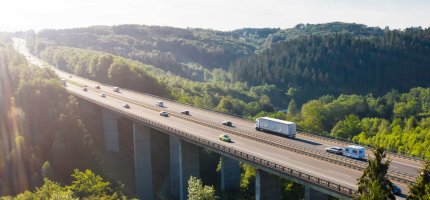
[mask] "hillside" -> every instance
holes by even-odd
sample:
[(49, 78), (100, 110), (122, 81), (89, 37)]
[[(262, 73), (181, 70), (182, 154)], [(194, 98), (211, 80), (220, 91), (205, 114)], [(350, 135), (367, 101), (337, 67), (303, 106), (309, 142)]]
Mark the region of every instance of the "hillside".
[(368, 93), (381, 94), (393, 89), (401, 91), (406, 91), (413, 87), (421, 86), (426, 87), (430, 86), (430, 29), (422, 29), (416, 28), (403, 31), (394, 30), (385, 32), (382, 36), (360, 37), (349, 33), (321, 34), (304, 36), (273, 45), (262, 52), (251, 56), (239, 59), (231, 64), (230, 71), (234, 81), (243, 81), (252, 85), (273, 84), (281, 88), (295, 87), (310, 93), (321, 95), (325, 94), (356, 93)]
[(29, 42), (35, 53), (41, 52), (48, 46), (65, 46), (102, 51), (127, 58), (139, 61), (146, 64), (150, 64), (165, 70), (189, 79), (199, 81), (206, 81), (205, 73), (214, 68), (228, 69), (229, 64), (240, 57), (248, 56), (267, 48), (276, 43), (312, 34), (349, 33), (359, 36), (378, 36), (383, 34), (382, 29), (369, 27), (364, 25), (335, 22), (326, 24), (300, 24), (293, 28), (288, 29), (270, 28), (246, 28), (226, 32), (207, 29), (185, 29), (168, 27), (137, 25), (99, 26), (61, 30), (44, 30), (32, 36)]
[[(268, 95), (275, 107), (286, 108), (291, 96), (279, 95), (293, 88), (295, 92), (295, 100), (299, 106), (308, 100), (327, 94), (335, 95), (344, 94), (368, 94), (382, 95), (392, 89), (405, 92), (414, 87), (427, 87), (429, 83), (429, 29), (411, 28), (404, 31), (384, 29), (358, 24), (334, 22), (325, 24), (299, 24), (290, 29), (267, 28), (246, 28), (226, 32), (206, 29), (185, 29), (168, 27), (136, 25), (100, 26), (60, 30), (43, 30), (38, 33), (26, 34), (31, 49), (38, 55), (49, 59), (55, 64), (65, 65), (65, 61), (70, 62), (67, 53), (60, 56), (50, 56), (46, 54), (56, 55), (55, 48), (63, 46), (93, 50), (107, 53), (153, 66), (161, 70), (191, 81), (204, 82), (220, 81), (229, 84), (246, 84), (250, 86), (261, 86), (268, 85), (277, 91), (275, 95)], [(90, 57), (85, 62), (77, 63), (81, 68), (73, 67), (73, 71), (84, 70), (83, 63), (89, 63)], [(244, 98), (245, 103), (249, 102), (249, 98)]]

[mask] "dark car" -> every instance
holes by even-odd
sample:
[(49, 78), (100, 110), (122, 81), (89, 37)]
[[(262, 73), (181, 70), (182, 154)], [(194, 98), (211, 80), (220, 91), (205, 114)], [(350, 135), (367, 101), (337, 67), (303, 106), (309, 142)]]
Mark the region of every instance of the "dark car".
[(398, 195), (400, 195), (402, 192), (400, 188), (401, 187), (396, 186), (398, 185), (393, 184), (393, 186), (392, 190), (393, 194)]
[(231, 127), (232, 126), (232, 122), (230, 121), (223, 121), (222, 124), (226, 126), (230, 126)]
[(87, 91), (87, 88), (85, 87), (82, 88), (83, 91)]
[(184, 110), (180, 112), (182, 113), (180, 114), (189, 115), (189, 111), (188, 110)]
[(100, 86), (95, 86), (96, 89), (100, 89)]
[(325, 149), (326, 151), (327, 152), (336, 154), (340, 155), (343, 154), (343, 149), (340, 147), (329, 147)]

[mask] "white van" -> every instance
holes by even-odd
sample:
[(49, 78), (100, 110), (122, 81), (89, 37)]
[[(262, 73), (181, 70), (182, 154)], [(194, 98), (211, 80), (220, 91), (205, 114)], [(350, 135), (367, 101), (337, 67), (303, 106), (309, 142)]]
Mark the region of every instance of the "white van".
[(343, 151), (343, 155), (349, 157), (359, 159), (361, 159), (365, 157), (365, 148), (361, 146), (353, 145), (349, 145), (351, 146), (344, 147)]
[(156, 104), (156, 106), (160, 107), (164, 107), (164, 105), (163, 101), (157, 101)]

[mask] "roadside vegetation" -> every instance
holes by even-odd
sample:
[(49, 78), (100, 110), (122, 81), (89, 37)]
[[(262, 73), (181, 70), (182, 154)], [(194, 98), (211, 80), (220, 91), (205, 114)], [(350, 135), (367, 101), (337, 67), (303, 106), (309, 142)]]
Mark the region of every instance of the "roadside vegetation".
[(47, 199), (77, 200), (80, 199), (98, 199), (113, 200), (126, 199), (126, 197), (120, 192), (118, 188), (112, 188), (110, 183), (104, 180), (101, 176), (94, 174), (91, 170), (87, 170), (83, 171), (75, 170), (74, 171), (71, 176), (73, 181), (68, 185), (63, 186), (57, 182), (55, 182), (47, 178), (44, 178), (43, 183), (40, 187), (36, 187), (33, 193), (27, 190), (24, 192), (14, 197), (8, 196), (0, 197), (1, 200), (12, 200)]
[[(60, 185), (64, 185), (77, 178), (76, 176), (94, 176), (90, 174), (81, 174), (73, 170), (80, 169), (89, 169), (101, 174), (103, 170), (103, 159), (98, 152), (98, 145), (82, 120), (79, 108), (79, 101), (74, 97), (68, 94), (53, 71), (36, 67), (28, 64), (25, 58), (13, 50), (10, 40), (6, 39), (0, 41), (0, 106), (0, 141), (0, 195), (15, 195), (25, 191), (35, 191), (42, 190), (49, 191), (51, 187), (56, 188)], [(57, 191), (59, 195), (71, 196), (75, 198), (82, 197), (62, 189)], [(31, 195), (36, 199), (38, 194), (25, 192), (25, 195)], [(117, 188), (121, 185), (114, 181), (111, 187)], [(74, 176), (70, 176), (74, 171)], [(43, 184), (47, 185), (41, 188)]]

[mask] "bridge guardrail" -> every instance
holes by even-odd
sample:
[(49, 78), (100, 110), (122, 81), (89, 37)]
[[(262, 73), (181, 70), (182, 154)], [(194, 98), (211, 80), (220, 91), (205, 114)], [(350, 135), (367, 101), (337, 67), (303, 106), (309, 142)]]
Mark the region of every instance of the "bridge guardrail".
[(125, 111), (98, 101), (95, 101), (78, 93), (70, 92), (81, 98), (94, 103), (103, 107), (119, 113), (130, 118), (144, 123), (150, 126), (161, 129), (174, 134), (195, 142), (208, 145), (209, 146), (220, 151), (228, 153), (238, 157), (252, 163), (263, 166), (290, 176), (295, 177), (308, 182), (330, 190), (349, 197), (354, 197), (356, 190), (353, 188), (346, 187), (315, 176), (310, 175), (306, 173), (296, 170), (275, 162), (259, 158), (255, 156), (218, 143), (213, 142), (179, 130), (150, 120), (140, 116)]

